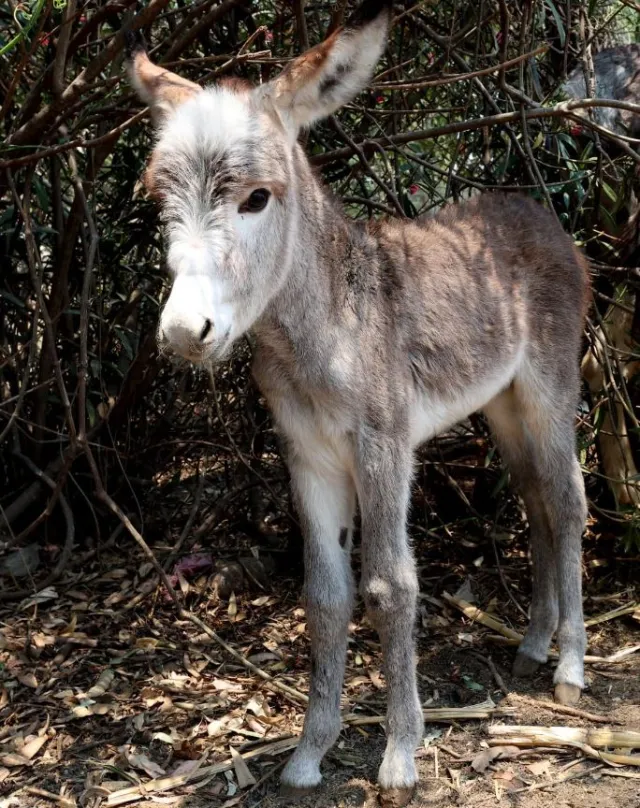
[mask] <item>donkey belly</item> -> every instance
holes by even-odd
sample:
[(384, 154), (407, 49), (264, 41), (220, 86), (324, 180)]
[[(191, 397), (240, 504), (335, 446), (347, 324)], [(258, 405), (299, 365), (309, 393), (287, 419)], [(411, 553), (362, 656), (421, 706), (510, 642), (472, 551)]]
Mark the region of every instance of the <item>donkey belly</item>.
[(510, 385), (514, 378), (519, 364), (519, 360), (514, 361), (490, 375), (479, 378), (476, 384), (461, 389), (456, 396), (446, 397), (438, 395), (436, 390), (424, 390), (416, 389), (410, 416), (410, 433), (412, 445), (416, 447), (481, 409)]

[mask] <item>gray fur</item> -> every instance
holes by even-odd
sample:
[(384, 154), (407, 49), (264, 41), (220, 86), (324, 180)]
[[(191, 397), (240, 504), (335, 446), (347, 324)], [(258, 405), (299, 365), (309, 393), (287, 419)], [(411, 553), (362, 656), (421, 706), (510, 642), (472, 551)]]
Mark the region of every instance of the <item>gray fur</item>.
[[(595, 94), (597, 98), (624, 101), (636, 104), (640, 103), (640, 44), (633, 43), (626, 45), (604, 49), (594, 56), (593, 63), (595, 78)], [(592, 110), (595, 122), (615, 132), (633, 137), (640, 137), (640, 115), (623, 110), (606, 107), (594, 107)], [(572, 98), (582, 99), (588, 97), (583, 66), (579, 64), (571, 73), (563, 86), (564, 92)]]

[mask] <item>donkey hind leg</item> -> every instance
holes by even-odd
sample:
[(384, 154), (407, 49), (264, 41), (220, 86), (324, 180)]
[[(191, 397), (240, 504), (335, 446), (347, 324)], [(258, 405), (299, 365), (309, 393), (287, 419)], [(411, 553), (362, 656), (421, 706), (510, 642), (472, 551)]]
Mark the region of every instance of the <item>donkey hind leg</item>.
[(311, 645), (311, 673), (309, 701), (300, 742), (284, 769), (281, 778), (283, 795), (294, 796), (310, 791), (321, 782), (320, 763), (325, 754), (338, 737), (341, 728), (340, 701), (345, 666), (348, 628), (353, 602), (353, 586), (350, 562), (351, 535), (355, 505), (355, 488), (348, 474), (334, 468), (318, 470), (297, 462), (291, 465), (292, 484), (305, 539), (304, 557), (305, 565), (305, 581), (304, 594), (307, 622)]
[(553, 538), (533, 460), (534, 450), (532, 438), (525, 427), (513, 387), (511, 387), (490, 402), (484, 411), (491, 427), (503, 459), (510, 471), (513, 482), (524, 502), (529, 523), (533, 573), (532, 578), (532, 599), (529, 627), (517, 653), (513, 668), (514, 675), (518, 677), (532, 676), (540, 664), (547, 661), (549, 646), (558, 624), (558, 597)]
[(414, 628), (418, 586), (415, 564), (408, 542), (406, 523), (410, 487), (412, 452), (391, 445), (387, 447), (376, 444), (364, 448), (359, 459), (359, 491), (362, 525), (362, 589), (368, 616), (380, 636), (388, 694), (386, 726), (387, 744), (378, 777), (383, 805), (403, 806), (412, 798), (417, 782), (415, 752), (423, 734), (423, 716), (417, 689), (414, 649)]
[(519, 381), (491, 402), (485, 410), (501, 450), (525, 501), (530, 525), (533, 568), (533, 594), (530, 625), (517, 656), (514, 671), (515, 675), (532, 673), (540, 662), (545, 661), (552, 635), (557, 627), (560, 659), (554, 678), (557, 700), (566, 703), (576, 702), (584, 685), (583, 660), (586, 642), (582, 611), (581, 580), (581, 540), (586, 518), (586, 502), (582, 477), (575, 453), (574, 415), (572, 406), (555, 401), (547, 406), (530, 404), (539, 398), (539, 387), (529, 393)]

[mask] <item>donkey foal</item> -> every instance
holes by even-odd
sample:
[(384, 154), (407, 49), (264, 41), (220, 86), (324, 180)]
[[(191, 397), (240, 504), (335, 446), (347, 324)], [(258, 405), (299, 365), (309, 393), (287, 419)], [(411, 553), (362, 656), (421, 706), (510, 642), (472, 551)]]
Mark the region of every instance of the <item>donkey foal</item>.
[(294, 494), (305, 532), (305, 595), (312, 650), (310, 700), (301, 740), (281, 778), (288, 790), (302, 793), (321, 782), (320, 762), (340, 732), (340, 699), (354, 589), (350, 565), (353, 518), (357, 500), (362, 518), (362, 590), (367, 610), (381, 637), (388, 691), (387, 744), (378, 778), (385, 800), (398, 806), (409, 800), (417, 783), (414, 752), (422, 734), (422, 713), (416, 685), (413, 632), (418, 584), (406, 526), (414, 450), (421, 443), (475, 411), (483, 408), (528, 509), (533, 561), (533, 598), (530, 627), (516, 657), (515, 674), (530, 675), (545, 661), (552, 636), (556, 631), (561, 657), (555, 673), (556, 699), (576, 702), (582, 689), (585, 642), (581, 600), (581, 539), (586, 513), (583, 483), (575, 454), (574, 411), (579, 391), (578, 360), (588, 281), (582, 259), (551, 215), (525, 198), (487, 195), (421, 222), (351, 223), (319, 183), (297, 141), (300, 129), (335, 111), (365, 87), (385, 46), (391, 3), (366, 2), (348, 25), (291, 63), (276, 79), (256, 89), (235, 79), (203, 89), (151, 63), (141, 46), (132, 45), (128, 67), (135, 87), (151, 109), (159, 134), (145, 177), (148, 190), (160, 200), (173, 285), (160, 319), (159, 340), (169, 349), (195, 362), (215, 362), (249, 328), (257, 338), (254, 372), (283, 436)]

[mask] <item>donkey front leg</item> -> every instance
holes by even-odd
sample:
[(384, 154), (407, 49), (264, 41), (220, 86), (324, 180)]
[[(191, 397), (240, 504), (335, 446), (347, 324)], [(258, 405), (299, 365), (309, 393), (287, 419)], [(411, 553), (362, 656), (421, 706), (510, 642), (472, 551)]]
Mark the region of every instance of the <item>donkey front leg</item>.
[(380, 637), (384, 660), (384, 669), (388, 690), (387, 717), (386, 721), (387, 745), (378, 777), (383, 803), (394, 806), (404, 805), (412, 798), (417, 782), (415, 751), (423, 732), (423, 717), (417, 690), (414, 651), (414, 628), (418, 587), (415, 563), (409, 546), (406, 525), (411, 475), (412, 451), (391, 439), (372, 440), (361, 450), (358, 470), (362, 528), (362, 588), (368, 615)]
[(307, 623), (311, 644), (311, 676), (309, 702), (301, 738), (296, 750), (283, 771), (281, 779), (283, 794), (290, 796), (305, 794), (321, 782), (320, 765), (322, 758), (337, 738), (341, 728), (340, 701), (345, 665), (348, 627), (353, 605), (353, 587), (350, 563), (351, 534), (355, 503), (355, 490), (350, 475), (336, 468), (316, 470), (307, 464), (296, 461), (291, 464), (292, 485), (305, 537), (305, 584), (304, 591)]

